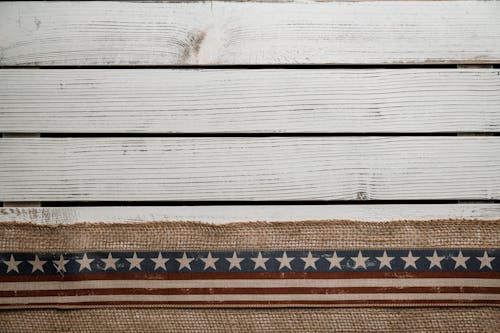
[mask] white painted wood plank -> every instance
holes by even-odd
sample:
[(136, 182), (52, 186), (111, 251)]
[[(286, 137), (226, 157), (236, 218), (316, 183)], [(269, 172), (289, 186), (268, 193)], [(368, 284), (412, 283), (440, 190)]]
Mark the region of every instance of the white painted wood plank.
[(127, 200), (135, 201), (148, 200), (345, 200), (368, 199), (500, 199), (500, 137), (263, 137), (153, 138), (10, 138), (0, 140), (0, 201)]
[(85, 1), (45, 2), (9, 2), (0, 2), (0, 65), (139, 65), (234, 64), (373, 64), (400, 63), (492, 63), (500, 61), (500, 3), (496, 1), (403, 1), (287, 3), (225, 2), (218, 1), (173, 3), (151, 2), (89, 2)]
[(125, 69), (43, 69), (0, 69), (0, 132), (127, 133), (200, 133), (311, 132), (334, 133), (433, 132), (475, 132), (500, 130), (500, 69), (451, 69), (264, 69), (254, 70), (237, 69), (213, 70)]
[(115, 223), (163, 221), (198, 221), (217, 224), (234, 222), (263, 221), (290, 221), (323, 220), (333, 219), (367, 221), (377, 222), (395, 220), (425, 220), (457, 218), (491, 220), (500, 218), (500, 204), (413, 204), (395, 205), (391, 204), (373, 205), (360, 205), (260, 205), (244, 206), (240, 205), (230, 206), (182, 206), (88, 207), (55, 207), (33, 208), (0, 208), (0, 223), (12, 221), (37, 223), (43, 224), (91, 222)]

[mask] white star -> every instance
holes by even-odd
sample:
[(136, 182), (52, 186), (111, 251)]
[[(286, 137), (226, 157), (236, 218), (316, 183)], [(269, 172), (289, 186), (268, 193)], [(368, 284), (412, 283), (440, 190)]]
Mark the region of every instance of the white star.
[(315, 263), (321, 258), (313, 257), (313, 256), (310, 250), (307, 256), (308, 257), (301, 257), (300, 259), (305, 262), (304, 270), (308, 268), (309, 267), (313, 268), (315, 270), (317, 269)]
[(120, 260), (117, 258), (113, 258), (111, 254), (112, 253), (108, 253), (108, 257), (105, 259), (101, 259), (105, 264), (104, 270), (111, 269), (116, 270), (116, 262)]
[(260, 267), (266, 270), (267, 268), (265, 264), (269, 259), (269, 258), (262, 257), (262, 253), (260, 252), (259, 252), (257, 257), (253, 258), (250, 258), (255, 264), (254, 270), (256, 270)]
[(229, 270), (231, 270), (232, 268), (236, 268), (240, 270), (241, 270), (240, 262), (244, 260), (245, 259), (238, 258), (235, 251), (234, 253), (233, 251), (233, 256), (230, 258), (224, 258), (230, 263)]
[(201, 258), (201, 259), (204, 263), (204, 270), (206, 270), (209, 268), (216, 270), (216, 262), (220, 260), (221, 259), (212, 257), (211, 252), (209, 252), (206, 258)]
[(467, 269), (466, 262), (467, 261), (471, 258), (469, 257), (464, 257), (461, 251), (460, 250), (458, 256), (451, 258), (456, 262), (455, 265), (455, 269), (461, 266)]
[(432, 257), (426, 257), (427, 260), (431, 262), (430, 263), (429, 269), (433, 268), (435, 266), (439, 268), (440, 269), (442, 268), (441, 263), (441, 262), (444, 258), (444, 256), (438, 256), (436, 251), (435, 249)]
[(154, 270), (161, 268), (166, 271), (167, 270), (165, 264), (166, 266), (166, 263), (169, 259), (162, 256), (161, 252), (159, 252), (157, 258), (151, 258), (151, 259), (155, 264)]
[(477, 259), (481, 262), (480, 269), (484, 267), (489, 267), (491, 270), (492, 268), (491, 262), (496, 258), (494, 257), (489, 257), (486, 252), (483, 253), (483, 257), (477, 257)]
[(136, 253), (137, 252), (134, 252), (132, 258), (125, 258), (130, 264), (129, 270), (133, 270), (131, 269), (136, 268), (139, 270), (141, 270), (141, 266), (140, 265), (144, 259), (145, 258), (139, 258)]
[(69, 261), (70, 260), (65, 260), (62, 254), (61, 253), (59, 260), (53, 260), (54, 267), (55, 267), (58, 272), (65, 272), (66, 270), (65, 266)]
[(40, 270), (43, 274), (44, 270), (43, 266), (46, 262), (39, 259), (38, 255), (35, 255), (35, 260), (31, 261), (27, 261), (33, 266), (32, 269), (32, 273), (33, 273), (38, 270)]
[(294, 260), (296, 258), (289, 258), (286, 253), (285, 251), (282, 258), (276, 258), (276, 260), (280, 262), (279, 270), (283, 268), (288, 268), (291, 270), (290, 262)]
[(390, 269), (392, 269), (391, 265), (391, 261), (396, 257), (390, 257), (388, 256), (386, 251), (384, 251), (383, 255), (380, 257), (375, 257), (380, 263), (379, 268), (387, 267)]
[(341, 269), (341, 261), (346, 257), (338, 257), (336, 252), (335, 251), (332, 257), (327, 257), (326, 259), (330, 262), (330, 266), (329, 269), (336, 267), (340, 269)]
[(22, 261), (16, 261), (13, 255), (11, 253), (10, 260), (8, 261), (3, 261), (7, 266), (7, 273), (11, 271), (12, 270), (17, 272), (18, 273), (19, 273), (18, 266)]
[(411, 267), (417, 268), (416, 265), (416, 261), (420, 258), (418, 257), (414, 257), (411, 250), (410, 252), (409, 250), (408, 256), (404, 257), (400, 257), (405, 261), (405, 264), (404, 269)]
[(357, 257), (353, 257), (350, 259), (354, 260), (355, 263), (354, 268), (362, 267), (362, 268), (366, 269), (366, 260), (370, 258), (368, 257), (363, 257), (361, 252), (360, 250)]
[(183, 269), (183, 268), (187, 268), (187, 269), (191, 270), (190, 266), (190, 262), (194, 260), (195, 259), (187, 257), (186, 253), (184, 251), (182, 258), (178, 259), (176, 259), (180, 264), (179, 271)]
[(96, 259), (90, 259), (88, 258), (86, 253), (85, 253), (82, 259), (77, 259), (76, 261), (80, 264), (80, 268), (79, 271), (81, 271), (85, 269), (87, 269), (90, 271), (92, 270), (90, 266), (90, 264)]

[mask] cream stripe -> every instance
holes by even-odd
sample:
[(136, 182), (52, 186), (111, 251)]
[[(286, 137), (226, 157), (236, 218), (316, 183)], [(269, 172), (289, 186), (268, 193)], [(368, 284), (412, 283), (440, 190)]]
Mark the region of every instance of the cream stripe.
[(500, 301), (500, 294), (444, 293), (446, 294), (432, 293), (406, 293), (402, 294), (398, 293), (373, 293), (371, 294), (274, 294), (270, 295), (264, 294), (218, 294), (196, 295), (142, 295), (138, 294), (130, 295), (96, 295), (74, 296), (56, 296), (34, 297), (10, 297), (0, 298), (0, 304), (54, 303), (96, 302), (139, 302), (143, 301), (156, 302), (169, 302), (184, 301), (188, 302), (207, 301), (213, 301), (215, 302), (226, 301), (328, 301), (387, 300), (481, 300)]
[(468, 278), (464, 279), (450, 278), (381, 278), (377, 279), (262, 279), (225, 279), (203, 280), (96, 280), (74, 281), (54, 281), (32, 282), (8, 282), (0, 283), (0, 291), (45, 290), (90, 289), (121, 288), (277, 288), (282, 287), (286, 288), (303, 287), (333, 288), (352, 287), (500, 287), (500, 279), (476, 279)]

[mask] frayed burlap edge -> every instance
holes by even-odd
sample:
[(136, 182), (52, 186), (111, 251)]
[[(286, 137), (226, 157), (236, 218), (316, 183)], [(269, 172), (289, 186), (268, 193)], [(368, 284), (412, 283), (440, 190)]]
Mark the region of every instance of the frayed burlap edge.
[(460, 307), (456, 308), (425, 308), (356, 308), (310, 309), (297, 308), (289, 309), (169, 309), (147, 308), (116, 308), (73, 310), (0, 310), (1, 331), (13, 333), (24, 332), (74, 332), (78, 333), (91, 332), (194, 332), (213, 333), (236, 332), (298, 332), (302, 333), (315, 332), (442, 332), (446, 333), (469, 332), (488, 332), (495, 333), (500, 331), (500, 308), (489, 307), (473, 308)]
[(342, 249), (417, 248), (498, 248), (500, 244), (500, 220), (472, 220), (450, 219), (445, 220), (373, 222), (349, 221), (342, 220), (287, 222), (246, 222), (217, 225), (198, 222), (173, 221), (132, 223), (85, 223), (44, 225), (21, 222), (8, 222), (0, 223), (0, 251), (10, 252), (89, 251), (152, 250), (178, 251), (217, 250), (251, 250), (308, 249), (312, 250), (333, 249)]

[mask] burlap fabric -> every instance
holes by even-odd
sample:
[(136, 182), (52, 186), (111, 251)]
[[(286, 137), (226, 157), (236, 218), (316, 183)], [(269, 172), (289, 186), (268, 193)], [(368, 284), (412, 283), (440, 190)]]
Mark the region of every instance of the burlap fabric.
[(292, 309), (186, 309), (124, 308), (73, 310), (32, 310), (28, 311), (6, 310), (0, 312), (0, 331), (13, 333), (30, 332), (73, 332), (77, 333), (96, 332), (170, 332), (174, 333), (183, 332), (220, 333), (225, 332), (281, 332), (285, 333), (360, 332), (429, 332), (438, 333), (479, 332), (498, 333), (500, 329), (500, 308), (491, 307), (469, 308), (465, 307), (451, 308), (434, 308), (374, 308)]
[(217, 225), (195, 222), (110, 223), (88, 223), (49, 225), (22, 223), (1, 223), (0, 228), (0, 251), (45, 251), (138, 250), (235, 250), (260, 250), (282, 248), (290, 249), (365, 248), (406, 248), (410, 247), (427, 248), (494, 248), (500, 246), (500, 220), (492, 221), (466, 220), (438, 220), (434, 221), (405, 221), (383, 222), (327, 221), (282, 222), (268, 223), (264, 222), (236, 223)]
[[(364, 248), (368, 249), (393, 248), (498, 248), (500, 244), (500, 221), (452, 220), (433, 221), (398, 221), (381, 223), (342, 221), (327, 221), (235, 223), (220, 225), (215, 225), (193, 222), (111, 223), (84, 223), (61, 225), (44, 225), (24, 223), (1, 223), (0, 228), (0, 251), (26, 251), (39, 252), (60, 251), (165, 250), (260, 250), (281, 248), (292, 249)], [(146, 308), (120, 307), (71, 310), (37, 309), (0, 311), (0, 332), (185, 332), (334, 332), (500, 332), (500, 308), (489, 306), (459, 307), (395, 307), (287, 308), (234, 309), (200, 308)]]

